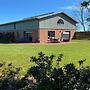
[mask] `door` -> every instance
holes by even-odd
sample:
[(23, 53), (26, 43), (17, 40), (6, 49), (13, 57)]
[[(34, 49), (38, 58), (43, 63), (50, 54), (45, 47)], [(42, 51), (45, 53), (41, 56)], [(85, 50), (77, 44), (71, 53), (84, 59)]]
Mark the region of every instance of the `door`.
[(64, 32), (62, 32), (62, 41), (69, 41), (70, 39), (70, 32), (68, 31)]

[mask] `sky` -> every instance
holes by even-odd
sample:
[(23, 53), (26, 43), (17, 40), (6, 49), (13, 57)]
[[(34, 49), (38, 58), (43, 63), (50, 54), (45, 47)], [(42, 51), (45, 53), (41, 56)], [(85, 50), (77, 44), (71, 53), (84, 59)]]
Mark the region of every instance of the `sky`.
[(79, 1), (80, 2), (84, 0), (0, 0), (0, 23), (5, 23), (7, 22), (19, 20), (24, 18), (33, 16), (42, 14), (50, 12), (59, 12), (63, 11), (68, 13), (69, 15), (73, 16), (73, 9), (76, 9), (76, 7)]
[[(14, 21), (21, 20), (21, 19), (29, 17), (38, 15), (47, 13), (52, 12), (61, 12), (61, 11), (65, 12), (69, 15), (75, 19), (75, 13), (73, 12), (78, 11), (78, 6), (80, 6), (80, 3), (84, 1), (85, 0), (0, 0), (0, 24), (1, 24)], [(81, 30), (82, 28), (79, 24), (79, 29)]]

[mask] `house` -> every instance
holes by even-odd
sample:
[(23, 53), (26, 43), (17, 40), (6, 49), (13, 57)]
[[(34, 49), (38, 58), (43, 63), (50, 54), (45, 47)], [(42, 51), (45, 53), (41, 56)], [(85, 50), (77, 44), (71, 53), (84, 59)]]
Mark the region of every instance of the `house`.
[(64, 12), (60, 12), (56, 13), (54, 12), (50, 12), (52, 13), (48, 13), (32, 17), (28, 18), (25, 18), (21, 20), (13, 22), (6, 23), (4, 24), (0, 24), (0, 39), (4, 33), (4, 35), (8, 34), (11, 35), (12, 38), (14, 42), (38, 42), (42, 43), (55, 42), (66, 41), (70, 41), (73, 37), (74, 34), (76, 30), (76, 25), (77, 21), (76, 21), (65, 13)]

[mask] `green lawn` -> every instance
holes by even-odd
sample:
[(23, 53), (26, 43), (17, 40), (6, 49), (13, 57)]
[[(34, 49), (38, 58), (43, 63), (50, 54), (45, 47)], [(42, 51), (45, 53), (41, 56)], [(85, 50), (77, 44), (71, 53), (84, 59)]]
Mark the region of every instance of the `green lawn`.
[[(61, 53), (65, 56), (63, 58), (62, 65), (63, 65), (67, 63), (73, 62), (76, 66), (77, 64), (77, 62), (81, 59), (87, 59), (87, 60), (84, 65), (86, 66), (89, 65), (90, 67), (90, 41), (88, 40), (75, 40), (72, 42), (76, 42), (75, 43), (64, 45), (37, 45), (21, 44), (0, 44), (0, 62), (8, 62), (6, 63), (12, 62), (14, 66), (15, 65), (16, 67), (20, 67), (19, 66), (23, 68), (22, 70), (23, 74), (29, 66), (32, 66), (32, 63), (29, 62), (31, 56), (34, 56), (38, 54), (38, 52), (42, 51), (46, 54), (49, 55), (53, 53), (54, 54), (57, 56), (60, 52)], [(54, 64), (55, 66), (55, 63)]]

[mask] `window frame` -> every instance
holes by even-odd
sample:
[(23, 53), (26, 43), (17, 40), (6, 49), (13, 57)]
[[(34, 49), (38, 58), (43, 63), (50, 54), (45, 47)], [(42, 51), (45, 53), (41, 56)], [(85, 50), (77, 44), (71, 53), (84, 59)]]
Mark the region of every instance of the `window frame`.
[(55, 39), (55, 31), (48, 31), (48, 39)]

